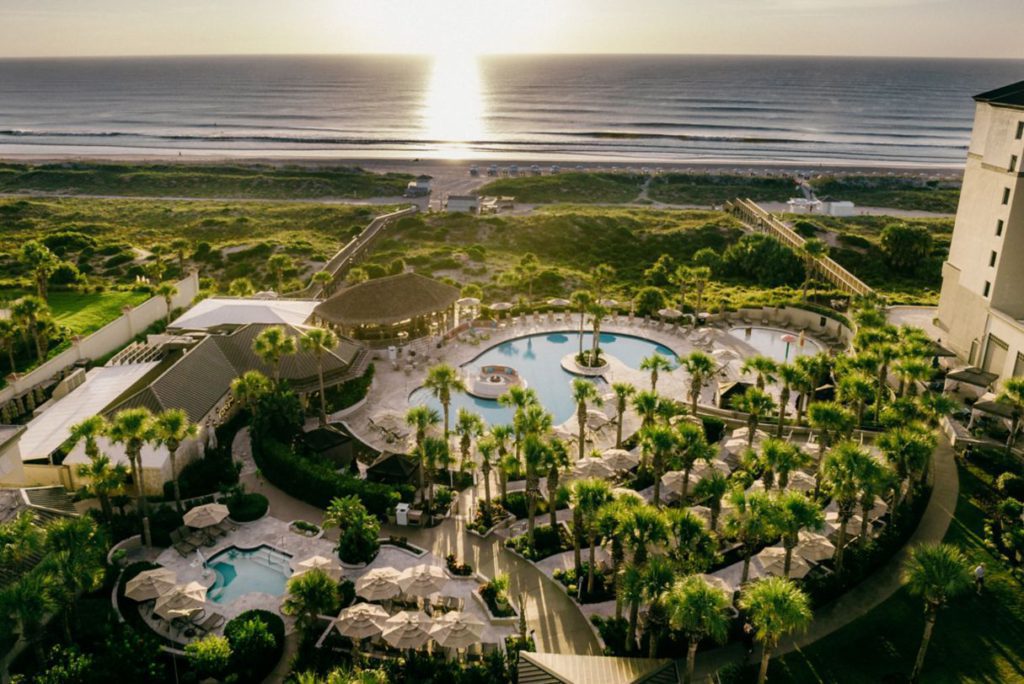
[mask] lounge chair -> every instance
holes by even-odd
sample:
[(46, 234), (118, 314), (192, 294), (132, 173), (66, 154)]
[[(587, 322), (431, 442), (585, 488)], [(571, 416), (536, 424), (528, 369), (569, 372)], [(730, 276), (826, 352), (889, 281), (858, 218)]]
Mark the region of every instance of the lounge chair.
[(170, 536), (172, 545), (181, 556), (186, 557), (196, 550), (197, 546), (183, 540), (180, 533), (176, 530), (171, 532)]
[(204, 543), (206, 537), (202, 531), (189, 528), (186, 526), (182, 526), (178, 528), (179, 535), (184, 542), (197, 547)]
[(225, 624), (227, 619), (222, 615), (215, 613), (213, 613), (204, 617), (201, 613), (192, 623), (198, 630), (205, 632), (209, 632)]

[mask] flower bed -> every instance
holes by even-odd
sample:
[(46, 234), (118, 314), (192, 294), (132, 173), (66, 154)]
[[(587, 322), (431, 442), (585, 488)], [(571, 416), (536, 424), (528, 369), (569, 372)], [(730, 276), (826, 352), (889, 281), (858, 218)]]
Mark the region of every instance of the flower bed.
[[(595, 590), (592, 594), (585, 591), (588, 580), (589, 563), (585, 560), (582, 564), (582, 573), (578, 579), (575, 568), (570, 568), (566, 570), (558, 569), (554, 571), (553, 578), (565, 587), (567, 591), (577, 602), (582, 604), (599, 603), (615, 599), (614, 587), (610, 573), (606, 573), (599, 570), (595, 571)], [(580, 591), (581, 584), (583, 589), (582, 595)]]
[(446, 557), (446, 563), (448, 571), (454, 576), (465, 577), (473, 574), (473, 566), (459, 562), (454, 554), (448, 554)]
[(499, 503), (493, 502), (488, 509), (486, 502), (481, 502), (477, 509), (473, 521), (467, 523), (467, 529), (481, 536), (485, 537), (491, 533), (496, 526), (512, 518), (508, 513)]
[(534, 533), (534, 543), (532, 547), (529, 543), (528, 535), (526, 534), (506, 540), (505, 546), (530, 561), (538, 561), (555, 554), (570, 550), (573, 548), (570, 532), (565, 524), (559, 524), (554, 530), (548, 525), (536, 527)]
[(381, 545), (388, 545), (397, 547), (409, 552), (418, 557), (427, 553), (426, 550), (413, 544), (409, 543), (407, 537), (392, 536), (378, 540)]
[(320, 536), (322, 532), (321, 527), (303, 520), (295, 520), (289, 525), (289, 529), (292, 533), (309, 538), (315, 538)]

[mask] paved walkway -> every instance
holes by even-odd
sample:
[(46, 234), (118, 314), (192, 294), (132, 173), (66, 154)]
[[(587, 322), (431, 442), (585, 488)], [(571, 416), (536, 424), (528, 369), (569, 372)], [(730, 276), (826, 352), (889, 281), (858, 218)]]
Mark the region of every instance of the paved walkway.
[[(902, 586), (901, 575), (902, 565), (912, 547), (924, 543), (939, 543), (945, 536), (954, 515), (959, 493), (959, 479), (952, 446), (943, 435), (932, 458), (932, 494), (918, 527), (911, 536), (907, 544), (866, 580), (833, 602), (817, 610), (810, 628), (802, 634), (783, 642), (777, 650), (775, 655), (782, 655), (807, 646), (833, 633), (869, 612), (888, 599)], [(698, 655), (695, 675), (699, 678), (709, 676), (728, 663), (741, 660), (744, 654), (742, 644), (735, 644)]]

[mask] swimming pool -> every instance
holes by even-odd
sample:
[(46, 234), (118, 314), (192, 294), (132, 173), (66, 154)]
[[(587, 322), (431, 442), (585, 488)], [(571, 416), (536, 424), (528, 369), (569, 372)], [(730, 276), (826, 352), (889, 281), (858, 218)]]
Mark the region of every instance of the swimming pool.
[(281, 597), (285, 592), (287, 580), (291, 573), (290, 562), (291, 556), (264, 545), (253, 549), (242, 549), (231, 547), (213, 556), (207, 563), (207, 567), (215, 572), (216, 576), (214, 584), (208, 592), (208, 597), (211, 601), (219, 603), (229, 603), (246, 594), (253, 593), (264, 593)]
[[(761, 354), (775, 359), (781, 362), (792, 360), (799, 356), (812, 355), (824, 350), (823, 346), (817, 341), (805, 336), (801, 346), (800, 341), (800, 334), (776, 328), (750, 326), (733, 328), (728, 331), (730, 335), (745, 342), (753, 347)], [(781, 338), (790, 334), (796, 340), (788, 343)]]
[[(575, 332), (558, 332), (526, 336), (507, 341), (490, 348), (461, 368), (473, 372), (486, 365), (512, 366), (525, 380), (527, 386), (535, 391), (541, 404), (552, 414), (556, 426), (574, 415), (575, 408), (571, 396), (571, 380), (577, 376), (561, 368), (561, 360), (567, 355), (578, 351), (580, 336)], [(643, 358), (657, 352), (676, 361), (675, 353), (665, 346), (646, 339), (625, 335), (601, 333), (600, 346), (606, 355), (613, 356), (631, 368), (638, 369)], [(490, 425), (512, 422), (513, 410), (499, 405), (497, 401), (459, 394), (453, 397), (451, 414), (453, 423), (458, 408), (466, 408), (479, 414)], [(409, 400), (412, 405), (424, 404), (440, 410), (440, 405), (427, 389), (419, 388), (411, 394)], [(583, 336), (584, 349), (589, 349), (593, 338), (592, 334), (586, 332)], [(606, 389), (602, 380), (597, 380), (601, 385), (602, 391)]]

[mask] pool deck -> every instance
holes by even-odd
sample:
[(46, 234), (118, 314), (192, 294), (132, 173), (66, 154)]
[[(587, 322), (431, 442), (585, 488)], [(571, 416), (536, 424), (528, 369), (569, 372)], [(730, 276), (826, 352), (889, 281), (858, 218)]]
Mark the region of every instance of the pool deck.
[[(352, 434), (375, 449), (393, 451), (405, 446), (410, 432), (404, 424), (404, 416), (409, 407), (409, 395), (423, 384), (428, 368), (442, 361), (458, 368), (471, 361), (489, 348), (513, 339), (530, 335), (560, 332), (578, 333), (579, 317), (568, 315), (561, 320), (535, 322), (531, 319), (508, 319), (485, 340), (475, 344), (453, 340), (438, 350), (429, 340), (420, 340), (410, 346), (420, 361), (415, 368), (394, 370), (387, 360), (378, 360), (373, 385), (365, 402), (355, 410), (343, 411), (330, 417), (331, 421), (344, 423)], [(665, 346), (681, 357), (697, 349), (708, 351), (723, 349), (733, 351), (742, 359), (759, 353), (755, 348), (724, 330), (712, 327), (702, 327), (695, 331), (687, 327), (662, 326), (654, 320), (645, 326), (644, 319), (637, 318), (631, 322), (627, 316), (619, 316), (602, 324), (602, 332), (640, 337)], [(588, 447), (602, 449), (614, 446), (615, 432), (614, 424), (615, 406), (613, 401), (605, 401), (604, 406), (594, 409), (605, 416), (593, 414), (594, 430), (588, 440)], [(641, 389), (649, 389), (651, 376), (646, 372), (630, 368), (612, 356), (608, 356), (610, 371), (603, 377), (608, 383), (627, 382)], [(682, 368), (660, 374), (656, 390), (663, 395), (685, 400), (690, 375)], [(629, 408), (624, 418), (624, 437), (639, 428), (639, 417)], [(555, 428), (565, 438), (571, 437), (577, 433), (575, 417)], [(702, 393), (700, 402), (705, 405), (714, 403), (717, 389), (708, 385)]]

